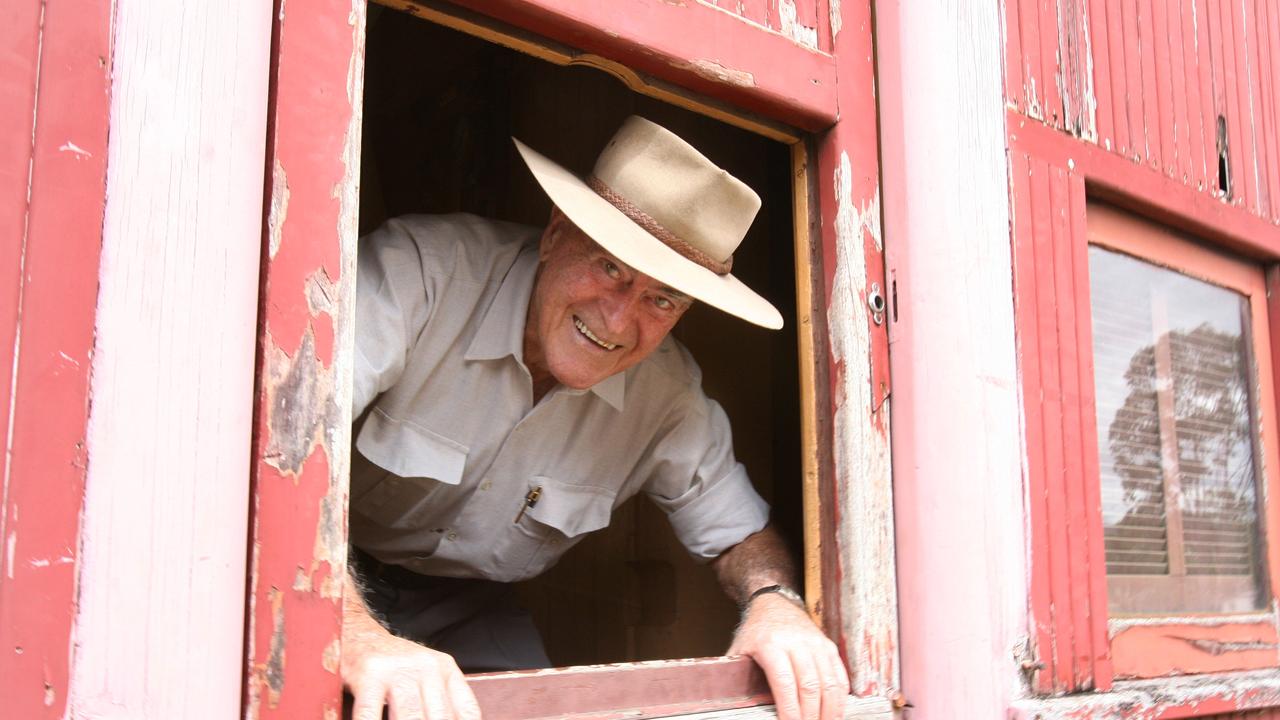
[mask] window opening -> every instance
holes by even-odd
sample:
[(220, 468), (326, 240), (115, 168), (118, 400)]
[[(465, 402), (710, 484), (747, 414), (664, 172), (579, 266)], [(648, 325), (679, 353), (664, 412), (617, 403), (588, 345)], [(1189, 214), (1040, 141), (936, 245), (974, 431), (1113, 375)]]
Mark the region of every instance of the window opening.
[(1110, 609), (1112, 613), (1246, 612), (1262, 607), (1257, 482), (1259, 428), (1253, 401), (1248, 300), (1238, 292), (1095, 245), (1089, 253), (1102, 508)]
[[(611, 76), (590, 68), (556, 66), (384, 7), (370, 6), (364, 106), (360, 222), (362, 235), (378, 227), (385, 219), (409, 213), (465, 212), (538, 226), (546, 223), (550, 204), (519, 159), (509, 137), (513, 135), (579, 174), (585, 174), (606, 140), (626, 116), (637, 113), (669, 128), (762, 195), (763, 207), (734, 261), (734, 274), (772, 300), (788, 322), (781, 332), (756, 328), (702, 305), (694, 305), (672, 334), (689, 348), (703, 371), (703, 390), (723, 406), (733, 425), (735, 451), (789, 543), (799, 569), (803, 540), (800, 483), (800, 402), (798, 380), (790, 150), (787, 146), (635, 93)], [(691, 561), (659, 510), (639, 496), (615, 511), (610, 527), (576, 545), (548, 572), (518, 589), (540, 629), (553, 664), (558, 666), (715, 655), (726, 650), (739, 615), (708, 569)]]

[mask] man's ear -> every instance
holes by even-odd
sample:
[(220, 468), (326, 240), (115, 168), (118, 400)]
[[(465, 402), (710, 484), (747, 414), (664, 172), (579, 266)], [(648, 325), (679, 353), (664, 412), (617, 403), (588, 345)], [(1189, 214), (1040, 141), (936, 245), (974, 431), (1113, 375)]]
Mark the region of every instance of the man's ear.
[(563, 230), (566, 219), (558, 207), (553, 205), (550, 217), (539, 241), (539, 261), (545, 261), (555, 246), (563, 238)]

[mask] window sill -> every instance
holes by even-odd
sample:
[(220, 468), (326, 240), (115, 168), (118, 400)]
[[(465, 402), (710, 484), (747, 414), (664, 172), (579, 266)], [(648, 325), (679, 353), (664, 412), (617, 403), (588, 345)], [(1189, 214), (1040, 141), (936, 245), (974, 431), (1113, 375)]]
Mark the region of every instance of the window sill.
[[(891, 703), (888, 699), (878, 697), (864, 698), (849, 696), (847, 700), (843, 720), (893, 720), (894, 716)], [(675, 716), (667, 716), (686, 720), (771, 720), (778, 717), (774, 705), (760, 705), (751, 707)]]
[[(738, 656), (575, 667), (467, 676), (485, 718), (554, 718), (561, 720), (639, 720), (643, 718), (676, 717), (715, 720), (777, 717), (763, 674), (753, 662)], [(889, 699), (848, 697), (843, 720), (892, 720), (893, 714)]]
[(1280, 707), (1280, 670), (1262, 670), (1131, 681), (1117, 681), (1109, 693), (1090, 693), (1054, 698), (1030, 698), (1016, 702), (1011, 709), (1010, 720), (1047, 720), (1051, 718), (1070, 717), (1077, 720), (1138, 717), (1159, 720), (1200, 717), (1224, 713)]

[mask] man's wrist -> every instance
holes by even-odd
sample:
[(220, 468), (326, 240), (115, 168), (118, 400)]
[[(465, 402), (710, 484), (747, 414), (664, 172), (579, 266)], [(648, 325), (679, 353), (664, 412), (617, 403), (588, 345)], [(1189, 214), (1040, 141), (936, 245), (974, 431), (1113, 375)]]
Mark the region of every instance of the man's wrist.
[(801, 608), (805, 608), (805, 603), (803, 597), (793, 589), (781, 584), (772, 584), (758, 588), (751, 593), (743, 604), (743, 609), (746, 610), (752, 603), (756, 599), (764, 595), (773, 594), (780, 596), (790, 601), (794, 604)]

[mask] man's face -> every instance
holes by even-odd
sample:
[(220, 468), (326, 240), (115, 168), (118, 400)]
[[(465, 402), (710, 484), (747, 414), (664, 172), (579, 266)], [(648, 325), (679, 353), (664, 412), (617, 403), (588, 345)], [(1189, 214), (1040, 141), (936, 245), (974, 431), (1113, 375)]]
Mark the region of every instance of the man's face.
[(524, 337), (525, 360), (536, 382), (550, 376), (570, 388), (585, 389), (638, 363), (654, 351), (691, 303), (691, 299), (622, 263), (589, 238), (556, 209), (541, 239), (539, 273), (532, 293)]

